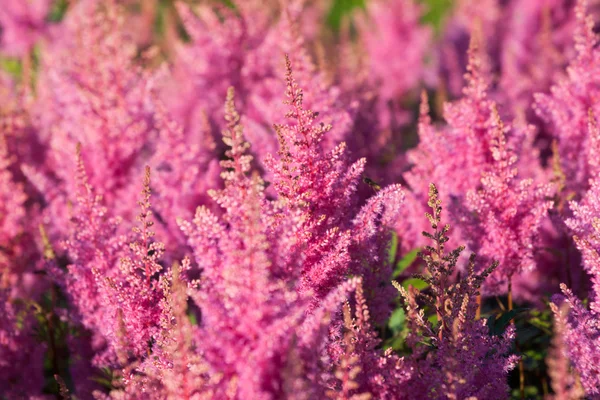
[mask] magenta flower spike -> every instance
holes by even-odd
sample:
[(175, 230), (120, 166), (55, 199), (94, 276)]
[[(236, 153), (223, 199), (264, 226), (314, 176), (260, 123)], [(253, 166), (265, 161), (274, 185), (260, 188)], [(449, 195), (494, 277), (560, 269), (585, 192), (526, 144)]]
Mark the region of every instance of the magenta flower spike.
[(593, 163), (596, 158), (593, 152), (596, 147), (594, 138), (596, 131), (588, 129), (589, 113), (600, 116), (600, 110), (597, 105), (598, 91), (597, 85), (598, 73), (597, 66), (600, 53), (596, 47), (598, 40), (593, 30), (594, 23), (588, 12), (587, 0), (579, 0), (576, 6), (575, 13), (577, 20), (577, 24), (574, 35), (576, 55), (567, 68), (566, 75), (555, 82), (551, 89), (550, 94), (540, 94), (536, 95), (535, 107), (537, 112), (546, 122), (553, 137), (557, 142), (557, 150), (560, 169), (564, 175), (565, 181), (564, 195), (567, 197), (584, 193), (589, 188), (589, 181), (597, 172)]
[(542, 222), (552, 205), (550, 198), (553, 189), (549, 184), (537, 185), (530, 179), (517, 179), (517, 157), (507, 143), (505, 133), (505, 128), (497, 112), (493, 110), (495, 125), (491, 130), (490, 149), (494, 161), (489, 171), (482, 174), (480, 190), (472, 190), (467, 193), (466, 204), (470, 212), (477, 215), (471, 222), (467, 222), (468, 218), (465, 214), (461, 219), (465, 224), (463, 228), (471, 248), (486, 260), (496, 259), (500, 265), (484, 284), (484, 292), (491, 293), (505, 292), (504, 284), (518, 274), (536, 268), (535, 254), (541, 246), (539, 235)]
[[(573, 217), (566, 220), (566, 224), (574, 235), (574, 239), (577, 249), (582, 253), (583, 266), (591, 281), (591, 288), (589, 296), (589, 304), (586, 308), (581, 301), (565, 284), (560, 285), (564, 296), (555, 296), (553, 302), (559, 304), (553, 308), (555, 317), (564, 328), (562, 332), (563, 340), (566, 345), (566, 352), (579, 375), (586, 394), (593, 396), (600, 395), (600, 383), (598, 371), (600, 328), (600, 243), (599, 239), (600, 227), (598, 200), (600, 189), (598, 177), (590, 181), (591, 187), (581, 202), (571, 202), (570, 207), (573, 213)], [(563, 308), (558, 307), (563, 301), (567, 305)]]

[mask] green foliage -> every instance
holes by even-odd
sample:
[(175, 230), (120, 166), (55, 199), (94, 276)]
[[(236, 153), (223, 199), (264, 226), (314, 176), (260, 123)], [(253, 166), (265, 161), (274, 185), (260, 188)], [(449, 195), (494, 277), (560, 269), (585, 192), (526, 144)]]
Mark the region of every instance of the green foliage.
[(408, 253), (400, 260), (398, 262), (395, 267), (393, 274), (394, 279), (400, 276), (416, 259), (421, 249), (417, 248), (412, 250)]
[(419, 0), (424, 5), (425, 9), (425, 13), (422, 18), (423, 23), (432, 25), (436, 32), (440, 32), (443, 26), (445, 18), (450, 12), (452, 8), (453, 4), (453, 0)]
[(552, 335), (552, 326), (553, 328), (551, 313), (547, 310), (544, 312), (535, 309), (530, 311), (530, 317), (527, 322), (539, 330), (549, 335)]
[(394, 262), (397, 254), (398, 246), (398, 237), (396, 233), (397, 232), (392, 232), (392, 236), (390, 242), (388, 256), (388, 261), (391, 265)]
[[(523, 364), (525, 398), (530, 399), (541, 399), (547, 396), (549, 379), (547, 376), (547, 367), (545, 361), (553, 333), (552, 330), (552, 313), (547, 306), (545, 309), (531, 309), (516, 316), (515, 320), (515, 324), (517, 336), (516, 341), (516, 346), (517, 352), (522, 356)], [(516, 369), (511, 372), (509, 378), (509, 382), (513, 390), (511, 394), (512, 398), (517, 399), (521, 398), (519, 387), (519, 371)]]
[(429, 286), (429, 284), (422, 280), (417, 278), (408, 278), (402, 282), (402, 286), (406, 289), (408, 289), (410, 285), (411, 286), (412, 286), (420, 291), (424, 290), (425, 289)]
[[(537, 387), (533, 386), (526, 386), (525, 389), (525, 398), (528, 399), (535, 399), (542, 398), (540, 393)], [(516, 388), (514, 388), (511, 393), (511, 398), (516, 399), (521, 399), (520, 389)]]
[(402, 306), (394, 310), (389, 320), (388, 325), (391, 330), (395, 334), (401, 331), (405, 325), (406, 317), (405, 311)]
[(328, 15), (327, 20), (327, 25), (335, 31), (337, 31), (340, 29), (343, 18), (347, 16), (357, 8), (365, 8), (366, 2), (368, 0), (334, 0), (333, 5)]
[[(445, 18), (451, 10), (453, 5), (453, 0), (418, 0), (424, 5), (425, 11), (422, 20), (423, 24), (431, 24), (438, 33), (443, 26)], [(357, 9), (364, 9), (369, 0), (334, 0), (332, 7), (328, 15), (327, 20), (327, 25), (335, 31), (339, 30), (344, 17), (346, 17)]]
[(406, 322), (406, 314), (403, 306), (399, 305), (392, 313), (385, 330), (384, 331), (384, 337), (383, 347), (387, 348), (391, 347), (395, 351), (401, 354), (405, 353), (409, 350), (406, 346), (406, 338), (409, 332)]
[(16, 78), (20, 77), (22, 72), (22, 65), (19, 60), (14, 58), (0, 57), (0, 69), (11, 75)]
[[(391, 315), (384, 333), (384, 348), (390, 347), (401, 354), (411, 351), (406, 346), (405, 340), (409, 332), (406, 322), (406, 313), (404, 308), (399, 302)], [(416, 260), (419, 249), (413, 249), (397, 262), (393, 274), (393, 278), (396, 279)], [(420, 290), (425, 290), (429, 285), (421, 279), (411, 277), (402, 281), (401, 284), (407, 290), (410, 285)], [(389, 257), (390, 262), (394, 261), (397, 253), (398, 239), (395, 233), (391, 241)], [(438, 321), (432, 321), (433, 324)], [(436, 318), (435, 314), (433, 317)]]
[(50, 22), (55, 23), (60, 22), (64, 17), (67, 11), (69, 4), (69, 0), (58, 0), (53, 3), (49, 13), (46, 19)]
[(110, 390), (114, 389), (114, 382), (120, 378), (115, 375), (114, 371), (107, 367), (100, 369), (99, 373), (91, 379), (100, 385), (104, 388)]
[(192, 325), (198, 325), (197, 317), (195, 313), (191, 310), (188, 310), (188, 311), (187, 315), (189, 320)]
[(156, 15), (154, 22), (154, 30), (159, 36), (165, 33), (167, 15), (169, 11), (169, 3), (163, 0), (158, 2), (158, 7)]
[(518, 308), (503, 313), (499, 315), (491, 315), (487, 320), (487, 324), (489, 331), (489, 336), (502, 336), (510, 323), (517, 315), (526, 311), (528, 309), (522, 308)]
[(34, 330), (36, 338), (40, 342), (45, 343), (47, 348), (44, 359), (44, 375), (45, 381), (43, 392), (50, 394), (59, 394), (60, 388), (55, 376), (56, 375), (60, 376), (70, 390), (73, 386), (69, 370), (70, 356), (69, 350), (67, 342), (69, 336), (75, 333), (69, 323), (60, 319), (56, 312), (58, 308), (66, 305), (66, 299), (61, 295), (56, 287), (52, 287), (49, 291), (44, 294), (39, 302), (31, 302), (31, 309), (37, 324)]

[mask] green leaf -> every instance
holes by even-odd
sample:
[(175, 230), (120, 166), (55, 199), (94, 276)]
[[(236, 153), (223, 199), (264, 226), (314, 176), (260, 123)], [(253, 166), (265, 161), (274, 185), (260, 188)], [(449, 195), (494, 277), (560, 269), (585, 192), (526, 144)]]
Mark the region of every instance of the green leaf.
[[(539, 390), (537, 387), (530, 385), (526, 385), (524, 389), (525, 398), (529, 399), (536, 398), (540, 398), (539, 395)], [(520, 393), (519, 387), (515, 389), (513, 389), (511, 394), (513, 399), (519, 399), (523, 398)]]
[(327, 22), (330, 27), (336, 31), (340, 30), (341, 23), (343, 19), (346, 15), (351, 13), (355, 8), (365, 8), (365, 0), (334, 0), (332, 7), (327, 18)]
[(388, 260), (391, 265), (394, 261), (396, 257), (398, 245), (398, 238), (396, 233), (392, 231), (392, 237), (390, 242), (390, 246), (388, 256)]
[(404, 338), (399, 336), (395, 336), (395, 337), (388, 339), (385, 345), (384, 344), (384, 349), (386, 349), (390, 347), (394, 350), (397, 351), (401, 349), (405, 346), (405, 342)]
[(402, 286), (406, 289), (408, 289), (409, 285), (411, 285), (415, 288), (419, 290), (423, 290), (429, 286), (426, 282), (421, 280), (422, 279), (414, 278), (411, 278), (407, 279), (402, 282)]
[(508, 311), (502, 314), (497, 318), (493, 315), (488, 318), (487, 323), (488, 321), (489, 335), (492, 336), (499, 336), (503, 334), (512, 319), (517, 315), (526, 311), (526, 308), (518, 308)]
[(0, 68), (6, 72), (14, 77), (20, 77), (22, 70), (22, 66), (19, 60), (14, 58), (0, 58)]
[(435, 327), (438, 323), (438, 318), (436, 314), (433, 314), (429, 316), (428, 315), (427, 319), (430, 324)]
[(67, 11), (69, 4), (68, 0), (57, 0), (53, 5), (49, 13), (46, 18), (48, 22), (55, 23), (60, 22), (64, 17)]
[(553, 324), (549, 321), (545, 321), (539, 318), (535, 317), (528, 320), (529, 323), (535, 327), (549, 334), (551, 333), (552, 325)]
[(91, 377), (90, 380), (96, 382), (106, 388), (110, 390), (114, 389), (114, 380), (120, 380), (120, 378), (116, 377), (111, 369), (105, 367), (100, 369), (100, 375)]
[(418, 253), (420, 250), (419, 248), (415, 248), (408, 253), (400, 260), (398, 262), (393, 273), (393, 278), (397, 278), (399, 276), (414, 262), (417, 257)]
[(421, 0), (419, 1), (425, 5), (425, 13), (422, 18), (423, 23), (432, 25), (438, 34), (442, 30), (443, 26), (444, 20), (450, 13), (452, 11), (453, 1), (451, 0)]
[(395, 333), (401, 331), (404, 326), (405, 321), (406, 319), (406, 315), (404, 309), (400, 307), (395, 310), (394, 311), (391, 316), (388, 323), (389, 328)]
[(220, 2), (227, 7), (233, 10), (237, 9), (236, 8), (236, 4), (231, 0), (221, 0)]
[(100, 377), (92, 377), (89, 379), (95, 382), (108, 389), (113, 389), (113, 386), (112, 381), (106, 378)]
[(197, 318), (194, 312), (190, 311), (188, 311), (187, 315), (189, 320), (192, 325), (197, 325), (198, 323)]

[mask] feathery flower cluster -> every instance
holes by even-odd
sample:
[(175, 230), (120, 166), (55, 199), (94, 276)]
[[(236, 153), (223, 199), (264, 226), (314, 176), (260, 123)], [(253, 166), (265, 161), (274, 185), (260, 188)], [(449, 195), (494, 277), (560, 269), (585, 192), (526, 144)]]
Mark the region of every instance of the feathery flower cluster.
[(55, 266), (54, 270), (58, 280), (71, 300), (77, 307), (83, 325), (93, 333), (102, 346), (102, 351), (93, 362), (99, 365), (109, 364), (129, 365), (131, 357), (136, 359), (147, 354), (151, 341), (156, 334), (160, 311), (159, 304), (163, 295), (159, 276), (162, 266), (158, 263), (164, 250), (163, 243), (153, 241), (150, 198), (150, 169), (146, 169), (142, 199), (139, 203), (141, 211), (138, 217), (141, 226), (133, 228), (132, 238), (116, 233), (121, 219), (112, 217), (102, 205), (102, 197), (95, 194), (88, 180), (80, 151), (78, 157), (78, 179), (77, 206), (74, 212), (72, 234), (65, 244), (67, 255), (74, 262), (67, 266), (67, 274)]
[[(419, 146), (408, 155), (414, 166), (405, 176), (415, 195), (410, 195), (407, 203), (412, 203), (407, 211), (412, 213), (414, 208), (422, 206), (423, 200), (419, 194), (424, 192), (427, 178), (439, 181), (446, 192), (444, 200), (450, 204), (455, 224), (468, 246), (488, 263), (495, 259), (500, 262), (499, 267), (484, 285), (484, 293), (506, 293), (506, 283), (521, 272), (535, 268), (535, 253), (541, 245), (538, 236), (543, 219), (551, 205), (547, 199), (551, 194), (551, 186), (547, 184), (535, 184), (533, 179), (518, 179), (519, 155), (531, 151), (531, 147), (516, 142), (524, 140), (523, 132), (516, 129), (507, 130), (501, 120), (497, 108), (497, 104), (488, 97), (489, 78), (485, 73), (484, 58), (476, 36), (470, 46), (467, 79), (468, 85), (464, 90), (464, 98), (455, 102), (446, 104), (444, 116), (449, 126), (441, 133), (432, 126), (426, 95), (422, 97), (419, 125)], [(413, 236), (422, 226), (418, 220), (409, 232), (406, 248), (424, 245)], [(520, 164), (525, 169), (534, 171), (540, 167)], [(405, 222), (401, 222), (397, 229), (401, 235)], [(414, 216), (405, 215), (406, 221)]]
[[(367, 13), (369, 17), (362, 20), (360, 26), (364, 49), (368, 56), (369, 77), (374, 81), (372, 85), (377, 88), (379, 100), (379, 116), (381, 125), (391, 127), (394, 120), (399, 122), (406, 118), (405, 112), (399, 104), (399, 100), (414, 91), (427, 77), (430, 67), (426, 65), (427, 50), (432, 40), (432, 28), (418, 24), (422, 14), (422, 7), (409, 0), (377, 0), (368, 2)], [(402, 49), (397, 55), (390, 55), (391, 48)], [(398, 77), (390, 82), (389, 76)]]
[[(397, 218), (404, 194), (397, 184), (384, 189), (366, 203), (360, 211), (357, 206), (355, 192), (367, 160), (361, 159), (349, 166), (343, 142), (330, 151), (325, 151), (320, 145), (332, 127), (317, 120), (318, 114), (303, 107), (303, 93), (292, 75), (290, 59), (286, 59), (287, 71), (287, 95), (290, 110), (287, 114), (294, 124), (275, 125), (280, 144), (279, 160), (269, 156), (265, 161), (273, 176), (273, 185), (283, 203), (282, 213), (286, 214), (292, 223), (290, 232), (293, 236), (286, 263), (289, 269), (302, 271), (302, 286), (304, 291), (312, 291), (318, 297), (324, 297), (348, 273), (364, 274), (367, 284), (379, 285), (374, 280), (375, 276), (384, 281), (389, 279), (391, 272), (387, 268), (378, 245), (380, 237)], [(358, 212), (353, 221), (347, 216)], [(375, 290), (375, 286), (367, 288)]]
[(600, 394), (600, 382), (598, 373), (600, 326), (600, 280), (600, 224), (598, 202), (600, 191), (599, 180), (597, 178), (591, 181), (591, 187), (581, 202), (572, 202), (570, 206), (574, 216), (565, 222), (573, 233), (575, 244), (582, 254), (584, 270), (590, 275), (592, 286), (590, 296), (589, 311), (565, 284), (560, 286), (566, 298), (557, 295), (554, 301), (559, 304), (565, 301), (568, 305), (565, 311), (554, 305), (553, 310), (557, 319), (564, 327), (562, 331), (563, 340), (568, 345), (566, 350), (580, 376), (581, 382), (587, 393), (596, 395)]
[(124, 17), (118, 13), (116, 7), (108, 5), (104, 7), (88, 2), (80, 2), (65, 19), (61, 28), (61, 34), (71, 39), (52, 44), (46, 53), (43, 72), (39, 82), (40, 94), (35, 109), (39, 112), (40, 138), (49, 150), (42, 171), (51, 177), (69, 181), (72, 169), (68, 167), (76, 144), (81, 143), (84, 148), (94, 148), (86, 160), (88, 166), (90, 183), (112, 203), (112, 199), (126, 187), (138, 171), (135, 167), (140, 154), (148, 148), (153, 135), (151, 114), (148, 109), (149, 89), (145, 72), (133, 62), (136, 51), (135, 45), (123, 31)]
[(50, 0), (34, 0), (25, 2), (3, 2), (0, 12), (0, 48), (3, 53), (14, 56), (24, 56), (31, 50), (33, 46), (48, 30), (46, 18), (52, 3)]
[(487, 290), (494, 292), (499, 290), (492, 287), (505, 280), (510, 280), (522, 271), (535, 268), (535, 253), (539, 244), (538, 235), (542, 220), (551, 206), (551, 202), (547, 200), (551, 193), (550, 185), (535, 185), (532, 179), (517, 180), (516, 156), (506, 144), (505, 128), (496, 110), (493, 108), (492, 117), (495, 121), (490, 140), (490, 149), (494, 160), (490, 171), (483, 172), (481, 180), (482, 189), (476, 192), (472, 190), (467, 193), (466, 204), (469, 211), (475, 213), (476, 217), (466, 224), (471, 247), (486, 260), (495, 259), (500, 262), (499, 275), (492, 273)]
[[(349, 241), (347, 237), (326, 232), (320, 255), (313, 249), (304, 250), (305, 255), (300, 262), (306, 266), (300, 269), (285, 254), (293, 254), (301, 244), (288, 236), (290, 227), (287, 222), (281, 220), (287, 201), (291, 202), (300, 196), (301, 179), (282, 177), (278, 187), (285, 202), (268, 200), (264, 193), (264, 181), (255, 173), (249, 175), (252, 157), (246, 153), (249, 146), (244, 138), (239, 115), (234, 107), (233, 89), (229, 89), (225, 114), (227, 126), (223, 133), (223, 140), (230, 149), (225, 153), (228, 159), (221, 162), (225, 186), (223, 190), (211, 192), (211, 196), (225, 211), (221, 219), (204, 207), (199, 207), (193, 222), (180, 221), (181, 228), (187, 235), (199, 267), (203, 271), (198, 290), (191, 296), (202, 311), (201, 344), (202, 353), (211, 370), (218, 373), (219, 379), (211, 389), (214, 396), (253, 398), (293, 397), (295, 388), (303, 387), (302, 398), (323, 397), (328, 385), (327, 364), (321, 365), (322, 357), (329, 357), (326, 352), (329, 332), (323, 326), (350, 290), (357, 289), (357, 296), (362, 296), (360, 280), (339, 282), (345, 271), (319, 269), (331, 283), (327, 286), (308, 285), (305, 277), (318, 269), (309, 263), (324, 257), (330, 264), (347, 268), (350, 263), (348, 252)], [(288, 62), (288, 93), (297, 121), (297, 133), (304, 136), (305, 142), (297, 141), (296, 146), (307, 152), (315, 148), (310, 142), (323, 130), (310, 128), (312, 112), (302, 109), (301, 92), (296, 85)], [(296, 217), (291, 209), (289, 221), (293, 223), (298, 219), (304, 232), (314, 233), (307, 240), (316, 241), (320, 230), (302, 220), (302, 213)], [(318, 211), (320, 197), (308, 194), (302, 197), (302, 208), (310, 207)], [(324, 299), (307, 316), (307, 307), (315, 295)], [(362, 352), (375, 356), (376, 350), (372, 344)], [(372, 335), (365, 320), (362, 335)], [(308, 170), (305, 176), (314, 179), (313, 170)], [(313, 153), (313, 163), (319, 163), (319, 157)], [(328, 242), (332, 242), (333, 251), (327, 252)], [(298, 185), (294, 187), (285, 186), (282, 182)], [(292, 168), (281, 170), (293, 174)], [(340, 368), (350, 368), (342, 362)], [(287, 149), (282, 141), (282, 152)], [(363, 298), (361, 304), (367, 313)], [(290, 130), (290, 126), (277, 128)]]
[(560, 79), (553, 85), (549, 94), (540, 94), (536, 96), (536, 111), (548, 123), (550, 131), (557, 143), (558, 153), (560, 157), (560, 169), (564, 175), (565, 189), (565, 196), (571, 196), (584, 194), (588, 187), (589, 181), (598, 171), (594, 168), (596, 161), (596, 151), (598, 147), (597, 131), (594, 124), (588, 124), (590, 118), (595, 119), (600, 112), (595, 103), (598, 95), (597, 82), (598, 73), (597, 68), (600, 53), (596, 48), (598, 41), (593, 29), (595, 23), (587, 13), (587, 1), (579, 1), (576, 8), (577, 25), (574, 36), (576, 56), (567, 68), (565, 77)]
[[(600, 396), (600, 162), (598, 39), (594, 30), (600, 9), (594, 0), (459, 0), (279, 1), (0, 0), (0, 398), (161, 399), (394, 399), (595, 398)], [(441, 223), (442, 202), (454, 230)], [(478, 255), (466, 260), (459, 256), (465, 249)]]

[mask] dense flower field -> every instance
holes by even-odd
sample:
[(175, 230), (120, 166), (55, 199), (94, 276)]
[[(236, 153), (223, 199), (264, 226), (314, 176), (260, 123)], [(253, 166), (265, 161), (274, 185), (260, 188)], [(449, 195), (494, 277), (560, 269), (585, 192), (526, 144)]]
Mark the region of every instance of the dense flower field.
[(600, 21), (600, 2), (591, 0), (0, 0), (0, 399), (525, 399), (600, 399), (600, 50), (595, 21)]

